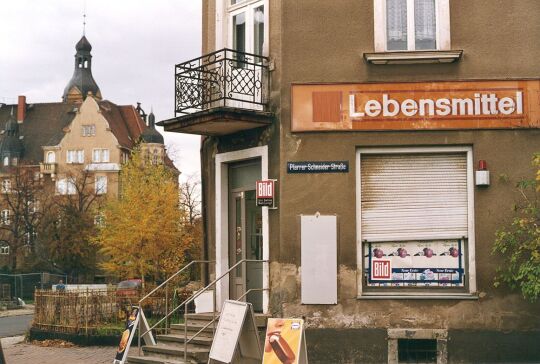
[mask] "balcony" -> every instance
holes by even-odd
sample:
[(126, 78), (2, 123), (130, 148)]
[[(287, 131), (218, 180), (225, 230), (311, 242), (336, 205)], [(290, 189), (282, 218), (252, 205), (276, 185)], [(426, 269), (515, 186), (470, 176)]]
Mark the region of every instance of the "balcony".
[(56, 174), (57, 170), (57, 164), (55, 163), (40, 163), (40, 171), (41, 175), (51, 175), (52, 178), (54, 178)]
[(175, 118), (163, 121), (157, 124), (164, 126), (165, 131), (214, 136), (226, 135), (246, 130), (267, 126), (272, 122), (273, 114), (268, 112), (269, 76), (268, 58), (252, 54), (234, 51), (229, 49), (223, 49), (177, 65), (175, 69)]

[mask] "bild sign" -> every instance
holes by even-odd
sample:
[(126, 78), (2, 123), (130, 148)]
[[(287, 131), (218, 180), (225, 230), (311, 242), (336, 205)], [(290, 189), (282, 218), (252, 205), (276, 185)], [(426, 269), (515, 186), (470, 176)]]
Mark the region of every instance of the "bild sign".
[(456, 129), (540, 128), (540, 106), (538, 102), (540, 95), (540, 80), (514, 80), (510, 81), (465, 81), (409, 83), (292, 85), (292, 131), (378, 130)]
[(275, 201), (275, 180), (263, 180), (259, 181), (256, 181), (256, 206), (263, 206), (274, 207)]

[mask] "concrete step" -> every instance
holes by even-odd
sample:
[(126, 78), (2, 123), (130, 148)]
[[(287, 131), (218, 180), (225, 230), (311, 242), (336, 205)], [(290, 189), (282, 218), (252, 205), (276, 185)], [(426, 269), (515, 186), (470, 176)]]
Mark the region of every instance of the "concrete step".
[[(146, 357), (147, 356), (152, 356), (161, 358), (174, 360), (183, 359), (184, 355), (184, 350), (183, 346), (177, 345), (172, 345), (164, 343), (159, 343), (154, 346), (143, 346), (142, 349)], [(189, 360), (195, 361), (198, 363), (207, 363), (210, 349), (211, 348), (204, 346), (188, 344), (187, 351), (187, 356)]]
[[(191, 333), (195, 333), (202, 329), (208, 323), (189, 323), (188, 322), (187, 327), (188, 334)], [(171, 332), (171, 333), (178, 334), (184, 334), (185, 326), (184, 324), (172, 324), (170, 328)], [(202, 332), (208, 334), (212, 336), (214, 331), (212, 325), (208, 326), (210, 327), (205, 328)], [(215, 323), (215, 327), (217, 328), (217, 320)]]
[[(207, 323), (211, 321), (214, 316), (213, 313), (197, 313), (199, 314), (192, 313), (188, 313), (186, 317), (188, 324), (192, 322), (205, 322)], [(257, 327), (261, 328), (266, 327), (267, 319), (272, 316), (269, 314), (255, 313), (255, 319)], [(219, 316), (219, 312), (214, 315), (217, 317)], [(217, 321), (220, 319), (218, 318)]]
[[(177, 334), (157, 335), (157, 341), (159, 342), (176, 343), (181, 344), (182, 348), (183, 348), (185, 337), (183, 333), (181, 334)], [(205, 346), (211, 346), (213, 339), (212, 335), (205, 335), (202, 333), (194, 338), (188, 332), (188, 340), (191, 339), (190, 344), (195, 344)]]
[[(176, 359), (166, 359), (158, 357), (152, 356), (128, 356), (127, 361), (128, 364), (186, 364), (181, 358)], [(196, 361), (189, 361), (189, 359), (187, 364), (191, 364), (196, 363)]]

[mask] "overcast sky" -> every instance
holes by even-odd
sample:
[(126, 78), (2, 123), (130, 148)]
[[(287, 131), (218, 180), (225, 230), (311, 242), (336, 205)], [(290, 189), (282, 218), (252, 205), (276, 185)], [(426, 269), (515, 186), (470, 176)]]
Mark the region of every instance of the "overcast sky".
[[(75, 45), (82, 36), (83, 11), (86, 6), (86, 35), (92, 46), (92, 72), (104, 98), (118, 104), (133, 104), (140, 101), (144, 110), (149, 113), (152, 106), (158, 121), (174, 117), (174, 64), (200, 56), (201, 42), (201, 0), (4, 0), (1, 5), (2, 19), (0, 23), (0, 102), (15, 103), (18, 95), (27, 95), (27, 103), (52, 102), (60, 101), (64, 88), (72, 76), (74, 65)], [(200, 137), (173, 133), (164, 133), (166, 145), (170, 150), (176, 165), (182, 172), (184, 177), (199, 172), (199, 145)]]

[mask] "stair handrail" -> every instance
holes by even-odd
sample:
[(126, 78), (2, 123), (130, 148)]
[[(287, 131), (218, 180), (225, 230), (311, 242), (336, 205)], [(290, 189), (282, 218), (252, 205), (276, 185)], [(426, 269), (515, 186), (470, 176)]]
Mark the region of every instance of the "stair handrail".
[[(211, 325), (218, 319), (219, 319), (220, 315), (216, 315), (213, 319), (196, 333), (189, 339), (185, 338), (187, 341), (185, 340), (186, 345), (188, 344), (194, 339)], [(252, 288), (248, 290), (245, 293), (236, 299), (239, 301), (245, 297), (250, 293), (254, 291), (265, 291), (270, 290), (267, 288)]]
[[(156, 287), (142, 298), (138, 302), (138, 306), (139, 312), (142, 312), (142, 303), (148, 298), (160, 289), (167, 285), (170, 281), (182, 273), (190, 267), (195, 264), (200, 263), (205, 263), (207, 264), (216, 262), (212, 260), (193, 260), (164, 281), (160, 285)], [(154, 329), (157, 324), (153, 326), (142, 335), (141, 334), (141, 326), (139, 323), (138, 338), (138, 353), (140, 356), (141, 342), (141, 338), (153, 329)], [(166, 297), (166, 306), (168, 305), (168, 297)], [(160, 323), (164, 320), (163, 319), (157, 322)], [(168, 310), (166, 307), (166, 312)]]
[[(257, 262), (264, 263), (268, 263), (268, 260), (242, 259), (232, 266), (227, 271), (210, 283), (205, 287), (203, 289), (199, 290), (175, 308), (164, 317), (157, 322), (143, 333), (142, 334), (139, 326), (139, 348), (140, 346), (140, 338), (145, 336), (149, 332), (156, 328), (157, 326), (183, 306), (186, 306), (185, 314), (187, 310), (187, 304), (191, 302), (196, 298), (213, 286), (219, 281), (229, 274), (241, 264), (246, 263), (252, 263)], [(184, 362), (188, 363), (187, 362), (187, 321), (188, 320), (184, 319)], [(213, 309), (214, 313), (213, 322), (215, 319), (215, 311), (216, 307), (215, 296), (215, 289), (214, 291), (214, 305)]]

